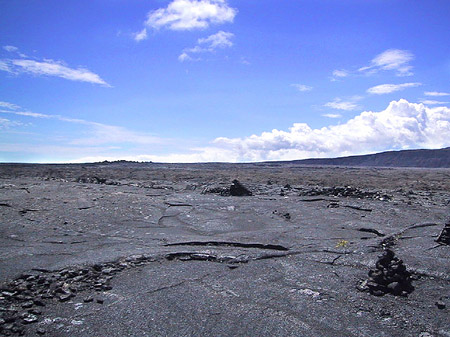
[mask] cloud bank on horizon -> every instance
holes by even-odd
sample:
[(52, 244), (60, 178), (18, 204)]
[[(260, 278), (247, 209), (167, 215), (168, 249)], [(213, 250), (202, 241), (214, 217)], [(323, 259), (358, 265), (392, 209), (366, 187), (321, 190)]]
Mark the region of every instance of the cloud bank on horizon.
[[(48, 119), (56, 119), (64, 122), (88, 125), (91, 129), (91, 133), (88, 137), (68, 140), (66, 145), (68, 149), (72, 146), (83, 146), (77, 150), (79, 157), (69, 162), (90, 162), (121, 159), (143, 161), (172, 162), (238, 162), (303, 159), (308, 158), (333, 157), (346, 155), (370, 153), (394, 149), (439, 148), (450, 146), (450, 107), (428, 107), (423, 104), (411, 103), (403, 99), (398, 101), (392, 101), (387, 108), (379, 112), (365, 111), (344, 123), (315, 129), (304, 123), (295, 123), (286, 131), (275, 129), (261, 134), (238, 138), (219, 137), (213, 140), (209, 146), (191, 149), (186, 153), (173, 153), (164, 155), (140, 154), (103, 155), (99, 156), (83, 156), (84, 151), (89, 154), (95, 152), (92, 146), (105, 145), (110, 146), (126, 142), (136, 145), (165, 144), (167, 140), (144, 134), (135, 133), (122, 127), (53, 115), (48, 115), (24, 111), (17, 111), (20, 107), (12, 103), (0, 102), (1, 113)], [(0, 121), (0, 127), (6, 128), (14, 126), (10, 120), (3, 117)]]

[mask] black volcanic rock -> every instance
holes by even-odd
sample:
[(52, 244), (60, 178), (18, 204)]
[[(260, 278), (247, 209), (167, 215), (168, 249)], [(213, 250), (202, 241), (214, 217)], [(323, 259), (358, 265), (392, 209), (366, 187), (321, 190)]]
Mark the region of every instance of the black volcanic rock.
[(400, 295), (405, 296), (415, 290), (411, 283), (410, 273), (406, 269), (403, 263), (403, 261), (397, 258), (392, 250), (386, 249), (376, 262), (376, 268), (369, 271), (369, 278), (366, 284), (366, 289), (373, 295), (378, 296), (382, 296), (389, 293), (396, 296)]
[(252, 194), (252, 192), (250, 191), (237, 180), (235, 179), (230, 187), (230, 195), (235, 196), (251, 196)]
[(436, 240), (439, 243), (450, 245), (450, 222), (448, 222), (444, 227), (439, 236)]
[(235, 179), (229, 187), (221, 186), (212, 186), (205, 188), (202, 192), (202, 194), (219, 194), (222, 196), (251, 196), (252, 192), (250, 191), (237, 180)]

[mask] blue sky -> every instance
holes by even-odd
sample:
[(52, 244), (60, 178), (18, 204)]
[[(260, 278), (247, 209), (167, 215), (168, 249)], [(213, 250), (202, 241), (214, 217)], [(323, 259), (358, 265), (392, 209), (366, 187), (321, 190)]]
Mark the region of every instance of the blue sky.
[(77, 162), (124, 159), (178, 162), (283, 160), (370, 153), (393, 149), (450, 147), (450, 19), (450, 0), (417, 1), (403, 0), (155, 0), (41, 0), (0, 0), (0, 162)]

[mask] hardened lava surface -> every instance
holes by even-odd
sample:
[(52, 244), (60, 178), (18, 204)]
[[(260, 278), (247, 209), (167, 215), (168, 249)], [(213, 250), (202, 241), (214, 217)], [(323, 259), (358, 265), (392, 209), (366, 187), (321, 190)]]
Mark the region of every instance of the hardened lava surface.
[(309, 336), (446, 336), (450, 336), (450, 249), (448, 242), (450, 211), (450, 169), (400, 169), (332, 167), (316, 167), (276, 164), (144, 164), (123, 162), (73, 165), (36, 165), (0, 164), (0, 335), (11, 336)]

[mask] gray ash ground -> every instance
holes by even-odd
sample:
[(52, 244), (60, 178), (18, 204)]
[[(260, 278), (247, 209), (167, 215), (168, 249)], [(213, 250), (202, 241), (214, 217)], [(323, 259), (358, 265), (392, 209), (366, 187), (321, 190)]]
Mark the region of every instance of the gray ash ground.
[(277, 164), (212, 164), (178, 165), (125, 163), (104, 163), (88, 165), (0, 165), (0, 335), (51, 336), (392, 336), (449, 336), (450, 275), (449, 244), (450, 169), (362, 169), (339, 167), (307, 167)]

